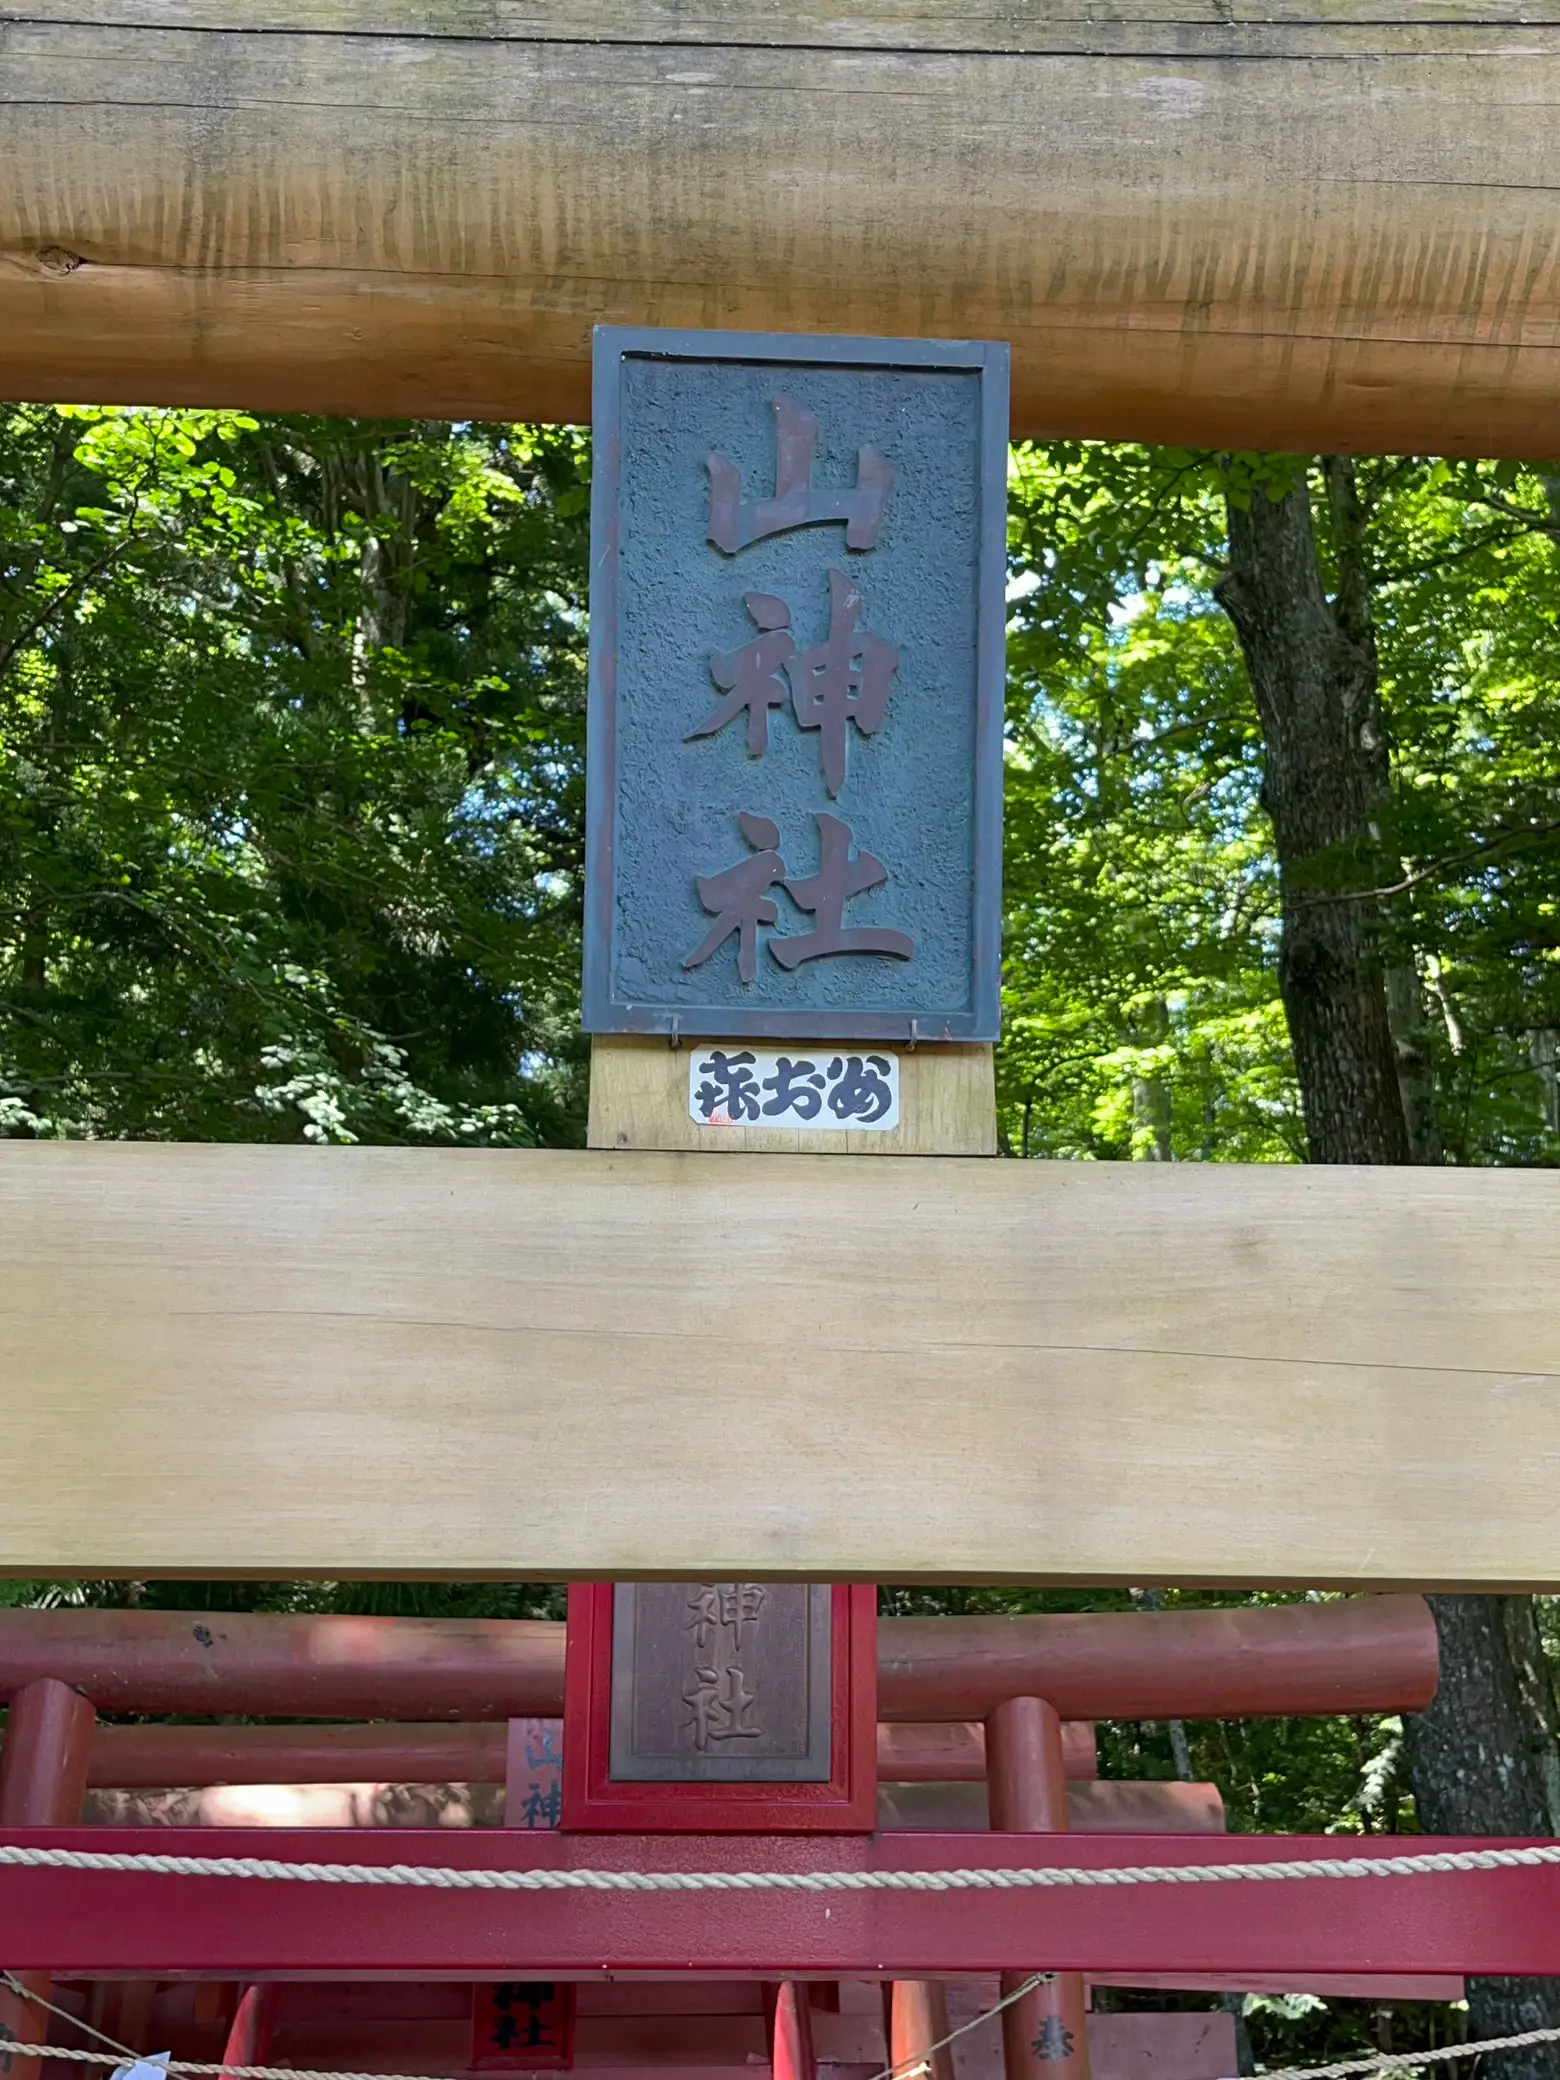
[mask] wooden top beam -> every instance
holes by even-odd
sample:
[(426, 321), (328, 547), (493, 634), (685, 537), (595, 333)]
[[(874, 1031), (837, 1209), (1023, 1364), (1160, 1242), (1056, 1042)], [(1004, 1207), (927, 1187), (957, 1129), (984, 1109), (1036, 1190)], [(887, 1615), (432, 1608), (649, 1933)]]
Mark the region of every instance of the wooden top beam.
[(0, 1567), (24, 1575), (814, 1578), (882, 1580), (1560, 1588), (1552, 1505), (1560, 1470), (1560, 1292), (1553, 1277), (1560, 1176), (1549, 1172), (1054, 1164), (932, 1158), (856, 1165), (823, 1158), (0, 1142), (0, 1463), (10, 1470), (0, 1522)]
[(33, 0), (0, 18), (0, 395), (462, 417), (585, 418), (592, 321), (999, 338), (1011, 341), (1016, 430), (1270, 448), (1539, 455), (1560, 452), (1560, 262), (1551, 112), (1560, 90), (1560, 13), (1552, 0), (1320, 0), (1040, 0), (861, 0), (843, 15), (824, 0), (417, 0)]

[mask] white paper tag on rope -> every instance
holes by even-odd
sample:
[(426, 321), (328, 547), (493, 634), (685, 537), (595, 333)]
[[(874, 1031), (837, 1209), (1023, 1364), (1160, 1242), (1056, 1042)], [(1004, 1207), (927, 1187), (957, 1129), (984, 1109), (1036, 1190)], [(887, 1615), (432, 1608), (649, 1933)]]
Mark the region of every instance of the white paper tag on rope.
[(715, 1130), (750, 1127), (826, 1132), (892, 1130), (900, 1123), (900, 1062), (897, 1054), (882, 1050), (811, 1048), (795, 1043), (786, 1051), (738, 1046), (695, 1046), (689, 1049), (689, 1114), (697, 1124)]
[(113, 2069), (111, 2080), (168, 2080), (167, 2064), (171, 2057), (171, 2051), (147, 2056), (132, 2063), (123, 2064)]

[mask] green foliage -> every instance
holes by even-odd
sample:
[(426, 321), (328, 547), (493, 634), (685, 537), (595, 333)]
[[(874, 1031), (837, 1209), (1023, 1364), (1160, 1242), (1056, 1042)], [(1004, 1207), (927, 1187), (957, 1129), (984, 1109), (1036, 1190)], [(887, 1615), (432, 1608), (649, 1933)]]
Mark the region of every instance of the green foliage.
[[(496, 1144), (580, 1139), (585, 1073), (578, 1022), (588, 450), (582, 435), (525, 428), (303, 421), (235, 414), (0, 408), (0, 1134)], [(1224, 563), (1226, 511), (1309, 484), (1325, 568), (1336, 565), (1330, 511), (1311, 459), (1059, 443), (1018, 452), (1012, 478), (1005, 1037), (998, 1059), (1003, 1144), (1015, 1156), (1297, 1162), (1305, 1146), (1277, 981), (1278, 885), (1262, 794), (1262, 747), (1237, 645), (1213, 592)], [(1462, 1163), (1560, 1162), (1560, 582), (1560, 475), (1543, 467), (1402, 458), (1358, 465), (1392, 767), (1390, 885), (1336, 891), (1372, 905), (1386, 957), (1413, 978), (1417, 1024), (1448, 1157)], [(1392, 1834), (1415, 1826), (1394, 1720), (1338, 1718), (1100, 1728), (1106, 1775), (1215, 1780), (1234, 1828)], [(0, 1603), (86, 1601), (178, 1607), (558, 1616), (559, 1590), (522, 1584), (3, 1584)], [(1444, 2041), (1457, 2015), (1294, 2000), (1247, 2003), (1258, 2055), (1269, 2063)], [(1127, 1609), (1138, 1593), (888, 1589), (887, 1612)], [(1169, 1590), (1166, 1603), (1229, 1601)]]
[(579, 436), (521, 429), (283, 421), (205, 412), (65, 411), (22, 407), (0, 413), (0, 1132), (247, 1140), (512, 1142), (577, 1138), (581, 1104), (577, 998), (583, 730), (583, 589), (588, 462)]
[[(1016, 1154), (1193, 1160), (1301, 1160), (1304, 1145), (1277, 983), (1277, 880), (1261, 793), (1261, 744), (1237, 646), (1213, 592), (1224, 558), (1225, 502), (1280, 495), (1306, 476), (1304, 460), (1061, 444), (1019, 451), (1012, 474), (1006, 1024), (998, 1080), (1005, 1143)], [(1371, 902), (1387, 956), (1414, 972), (1422, 1010), (1411, 1039), (1429, 1059), (1446, 1153), (1455, 1162), (1560, 1161), (1560, 939), (1557, 624), (1560, 479), (1530, 468), (1397, 459), (1359, 464), (1393, 775), (1391, 844), (1403, 868), (1384, 889), (1347, 880), (1339, 899)], [(1313, 511), (1325, 566), (1332, 562), (1331, 516), (1313, 475)]]

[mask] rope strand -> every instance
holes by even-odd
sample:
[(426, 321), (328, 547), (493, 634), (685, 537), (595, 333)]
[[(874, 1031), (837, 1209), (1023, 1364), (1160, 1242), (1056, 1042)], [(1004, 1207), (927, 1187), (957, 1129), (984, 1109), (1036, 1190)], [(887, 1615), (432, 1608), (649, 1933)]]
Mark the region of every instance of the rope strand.
[(1548, 1866), (1560, 1862), (1560, 1841), (1518, 1848), (1428, 1852), (1393, 1856), (1322, 1857), (1264, 1862), (1097, 1867), (977, 1868), (940, 1871), (666, 1871), (457, 1868), (419, 1865), (294, 1862), (255, 1857), (185, 1855), (0, 1845), (0, 1867), (239, 1879), (336, 1885), (514, 1892), (744, 1892), (776, 1890), (803, 1893), (992, 1891), (1161, 1884), (1260, 1883), (1322, 1879), (1382, 1878)]
[[(32, 2056), (103, 2066), (123, 2066), (129, 2061), (154, 2066), (172, 2076), (190, 2076), (190, 2080), (449, 2080), (449, 2076), (389, 2075), (381, 2073), (254, 2065), (228, 2065), (129, 2053), (123, 2058), (114, 2053), (45, 2044), (18, 2047)], [(1418, 2052), (1380, 2055), (1311, 2066), (1270, 2068), (1262, 2080), (1351, 2080), (1372, 2074), (1411, 2074), (1423, 2067), (1560, 2041), (1560, 2025)], [(929, 2048), (928, 2054), (990, 2019), (1032, 1987), (1053, 1975), (1041, 1973), (998, 2004)], [(904, 2080), (918, 2069), (916, 2064), (883, 2068), (872, 2080)]]

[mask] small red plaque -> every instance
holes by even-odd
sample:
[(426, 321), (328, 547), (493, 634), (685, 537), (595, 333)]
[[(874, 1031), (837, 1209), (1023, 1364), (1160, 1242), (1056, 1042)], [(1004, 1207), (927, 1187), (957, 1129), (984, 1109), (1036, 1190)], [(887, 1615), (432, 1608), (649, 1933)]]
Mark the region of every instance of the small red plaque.
[(572, 1584), (569, 1592), (563, 1754), (563, 1827), (578, 1831), (755, 1833), (872, 1831), (876, 1823), (876, 1589), (753, 1583)]
[(511, 1981), (476, 1985), (473, 1990), (472, 2071), (503, 2073), (569, 2069), (573, 2063), (576, 1990), (572, 1984), (540, 1981)]

